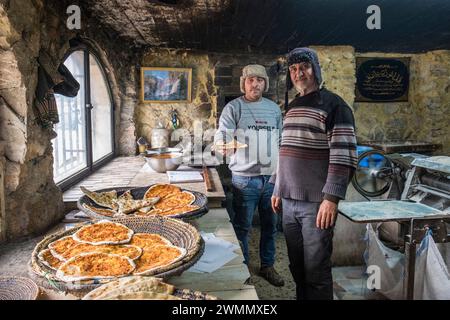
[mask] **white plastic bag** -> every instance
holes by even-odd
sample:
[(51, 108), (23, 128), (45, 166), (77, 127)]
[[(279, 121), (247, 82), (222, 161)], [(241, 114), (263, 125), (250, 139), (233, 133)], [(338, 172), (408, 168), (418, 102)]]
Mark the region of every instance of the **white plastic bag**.
[[(419, 300), (446, 300), (450, 299), (450, 275), (448, 269), (448, 265), (450, 262), (450, 243), (441, 243), (437, 245), (433, 239), (431, 233), (428, 233), (422, 241), (416, 252), (415, 271), (414, 299)], [(380, 282), (381, 286), (379, 292), (386, 296), (387, 298), (395, 300), (404, 299), (403, 289), (404, 269), (404, 263), (405, 259), (404, 254), (386, 247), (379, 239), (372, 226), (368, 223), (366, 237), (367, 241), (366, 258), (367, 265), (374, 265), (380, 267)]]
[(380, 241), (371, 224), (367, 224), (367, 240), (368, 242), (366, 252), (367, 261), (366, 259), (367, 266), (373, 265), (380, 267), (380, 289), (377, 290), (388, 298), (395, 300), (402, 299), (403, 285), (404, 255), (400, 252), (391, 249), (387, 247)]
[(415, 282), (414, 299), (421, 300), (446, 300), (450, 299), (450, 276), (446, 262), (450, 260), (449, 257), (448, 243), (443, 243), (439, 244), (440, 250), (429, 232), (422, 241), (420, 246), (417, 251), (416, 256)]

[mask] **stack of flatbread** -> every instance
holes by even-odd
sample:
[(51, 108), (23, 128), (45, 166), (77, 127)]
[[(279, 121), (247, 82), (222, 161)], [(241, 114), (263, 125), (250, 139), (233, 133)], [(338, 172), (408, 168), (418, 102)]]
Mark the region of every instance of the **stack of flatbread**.
[(131, 276), (115, 280), (103, 285), (84, 296), (82, 300), (183, 300), (173, 295), (175, 287), (169, 284), (165, 283), (160, 279), (152, 277)]
[(174, 245), (167, 239), (158, 234), (140, 233), (135, 233), (125, 225), (105, 220), (96, 223), (82, 227), (72, 235), (61, 238), (51, 243), (38, 254), (38, 259), (48, 267), (56, 271), (56, 276), (63, 281), (76, 281), (94, 279), (108, 279), (130, 275), (152, 275), (160, 268), (169, 266), (183, 258), (186, 253), (185, 249)]
[(159, 198), (151, 210), (141, 209), (136, 212), (136, 215), (155, 215), (155, 214), (167, 216), (177, 215), (194, 211), (199, 209), (200, 207), (192, 204), (195, 202), (195, 195), (188, 191), (183, 191), (177, 186), (170, 184), (155, 184), (148, 189), (144, 195), (144, 199), (148, 199)]
[(114, 190), (106, 192), (93, 192), (81, 186), (80, 188), (84, 194), (88, 197), (95, 203), (101, 207), (97, 207), (83, 204), (83, 207), (96, 213), (102, 215), (109, 217), (118, 217), (126, 215), (145, 207), (151, 208), (155, 203), (159, 201), (159, 198), (152, 198), (140, 199), (134, 200), (130, 191), (126, 191), (119, 196), (117, 196), (117, 191)]
[(142, 199), (134, 199), (130, 191), (127, 191), (118, 196), (116, 190), (105, 192), (96, 192), (90, 191), (84, 187), (80, 187), (84, 194), (100, 207), (83, 204), (83, 207), (95, 213), (109, 218), (135, 214), (136, 215), (145, 216), (159, 214), (159, 215), (170, 216), (179, 215), (197, 210), (201, 207), (192, 204), (195, 202), (195, 195), (188, 191), (182, 191), (179, 187), (169, 184), (155, 184), (148, 189)]

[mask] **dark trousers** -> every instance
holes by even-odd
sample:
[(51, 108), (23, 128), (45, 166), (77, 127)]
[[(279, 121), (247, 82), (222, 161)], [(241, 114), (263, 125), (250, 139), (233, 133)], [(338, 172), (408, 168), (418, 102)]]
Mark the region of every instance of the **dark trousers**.
[(333, 300), (333, 285), (331, 267), (332, 241), (333, 235), (333, 227), (324, 230), (316, 227), (316, 219), (320, 203), (302, 201), (282, 198), (283, 220), (283, 230), (285, 235), (290, 263), (289, 267), (296, 284), (297, 300)]

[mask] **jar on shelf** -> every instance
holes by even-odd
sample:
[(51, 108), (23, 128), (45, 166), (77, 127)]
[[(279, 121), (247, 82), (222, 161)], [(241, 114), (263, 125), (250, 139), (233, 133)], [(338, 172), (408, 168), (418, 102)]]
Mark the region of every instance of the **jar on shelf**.
[(170, 130), (169, 130), (165, 128), (154, 128), (153, 130), (152, 128), (151, 141), (151, 148), (156, 148), (167, 147), (169, 146), (170, 138)]

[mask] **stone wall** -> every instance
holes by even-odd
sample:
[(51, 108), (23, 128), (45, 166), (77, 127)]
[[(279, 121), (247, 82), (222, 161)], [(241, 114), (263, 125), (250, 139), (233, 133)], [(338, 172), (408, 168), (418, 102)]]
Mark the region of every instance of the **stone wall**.
[(243, 94), (240, 90), (240, 78), (244, 66), (251, 64), (259, 64), (264, 66), (269, 77), (269, 91), (264, 93), (264, 96), (272, 100), (281, 106), (284, 102), (284, 93), (285, 71), (283, 68), (283, 58), (276, 55), (234, 54), (236, 55), (213, 53), (209, 55), (215, 66), (215, 77), (214, 82), (218, 89), (218, 116), (226, 103), (224, 103), (232, 97), (239, 96)]
[(242, 95), (239, 86), (239, 79), (244, 65), (257, 63), (265, 66), (270, 78), (269, 92), (264, 95), (280, 104), (284, 103), (284, 84), (285, 74), (282, 68), (282, 60), (279, 56), (271, 55), (237, 54), (206, 53), (178, 50), (153, 50), (143, 55), (141, 67), (179, 67), (192, 68), (193, 72), (192, 91), (192, 101), (188, 103), (139, 103), (136, 108), (135, 116), (137, 136), (143, 136), (150, 142), (151, 132), (159, 120), (170, 129), (170, 115), (173, 109), (177, 111), (182, 128), (189, 130), (192, 134), (195, 126), (201, 126), (204, 130), (216, 127), (218, 118), (225, 104), (226, 99)]
[[(450, 103), (449, 83), (450, 66), (449, 51), (442, 50), (419, 54), (356, 53), (351, 46), (316, 46), (322, 68), (322, 74), (327, 88), (338, 94), (353, 108), (357, 125), (358, 140), (399, 140), (415, 139), (444, 144), (444, 149), (438, 152), (446, 154), (450, 152), (449, 129), (450, 114), (447, 110)], [(177, 110), (183, 127), (192, 130), (192, 123), (196, 120), (200, 121), (204, 128), (214, 127), (224, 105), (226, 97), (240, 95), (239, 78), (242, 67), (251, 63), (258, 63), (265, 66), (270, 78), (270, 92), (265, 95), (283, 107), (286, 69), (284, 57), (275, 55), (200, 53), (172, 50), (155, 50), (144, 55), (141, 66), (193, 67), (193, 101), (189, 104), (138, 104), (135, 114), (138, 135), (149, 138), (156, 121), (162, 119), (165, 124), (169, 123), (171, 109)], [(356, 66), (355, 57), (411, 57), (409, 102), (370, 103), (364, 102), (355, 102)], [(290, 99), (297, 93), (292, 89), (289, 95)]]
[(133, 109), (136, 103), (135, 89), (134, 64), (139, 58), (133, 57), (136, 53), (124, 44), (116, 42), (108, 30), (97, 30), (98, 22), (82, 14), (82, 31), (69, 31), (65, 25), (67, 1), (56, 2), (41, 0), (32, 1), (24, 0), (0, 1), (0, 160), (4, 165), (4, 174), (0, 173), (4, 181), (4, 201), (0, 200), (0, 206), (4, 206), (4, 217), (0, 215), (0, 241), (15, 239), (43, 231), (63, 217), (63, 206), (61, 190), (53, 182), (52, 130), (41, 128), (37, 123), (33, 105), (37, 81), (38, 58), (44, 54), (48, 55), (56, 67), (61, 63), (69, 47), (69, 40), (77, 36), (88, 46), (95, 50), (104, 68), (112, 93), (116, 119), (116, 151), (123, 154), (134, 154), (135, 136), (133, 118), (122, 114), (122, 110)]
[(3, 222), (5, 233), (5, 239), (11, 239), (26, 235), (34, 231), (39, 231), (61, 218), (62, 210), (61, 191), (54, 185), (52, 171), (52, 150), (50, 142), (50, 131), (41, 129), (36, 123), (32, 107), (37, 80), (37, 61), (41, 47), (41, 20), (44, 14), (44, 1), (32, 1), (18, 0), (8, 2), (4, 5), (0, 5), (0, 141), (4, 146), (2, 154), (5, 165), (4, 187), (5, 197), (5, 218)]
[(364, 57), (410, 57), (410, 76), (409, 101), (405, 102), (374, 103), (358, 102), (354, 103), (355, 116), (358, 127), (358, 137), (362, 140), (405, 140), (409, 139), (426, 141), (443, 144), (443, 149), (436, 152), (440, 154), (450, 154), (450, 124), (450, 51), (443, 50), (439, 51), (433, 51), (421, 54), (404, 54), (366, 53), (357, 55)]
[[(6, 238), (6, 228), (5, 207), (5, 199), (4, 180), (5, 171), (4, 169), (5, 161), (4, 157), (0, 157), (0, 243), (4, 241)], [(2, 149), (1, 145), (0, 147), (0, 151)], [(0, 154), (2, 154), (1, 151)]]
[[(265, 66), (270, 79), (269, 92), (263, 94), (284, 108), (284, 102), (286, 71), (284, 56), (277, 55), (205, 53), (179, 50), (153, 50), (143, 55), (141, 67), (186, 67), (193, 68), (192, 103), (139, 103), (136, 108), (135, 117), (137, 134), (150, 140), (151, 131), (157, 121), (161, 120), (165, 124), (169, 123), (171, 110), (177, 110), (183, 128), (193, 131), (193, 122), (201, 122), (204, 128), (214, 128), (218, 118), (227, 98), (241, 95), (239, 80), (243, 67), (248, 64), (260, 64)], [(339, 94), (352, 106), (354, 100), (355, 68), (355, 57), (354, 48), (347, 46), (336, 46), (334, 47), (315, 47), (320, 57), (323, 69), (323, 76), (327, 87)], [(295, 90), (290, 90), (290, 99), (296, 95)]]
[[(172, 128), (170, 121), (172, 109), (177, 112), (180, 123), (180, 128), (186, 129), (193, 132), (195, 126), (201, 126), (205, 130), (209, 128), (214, 128), (217, 105), (216, 92), (216, 88), (213, 83), (214, 73), (214, 68), (207, 54), (193, 53), (188, 51), (176, 50), (153, 50), (143, 55), (141, 67), (167, 67), (192, 68), (192, 79), (191, 102), (185, 103), (144, 103), (141, 101), (137, 104), (135, 112), (136, 126), (137, 135), (145, 137), (150, 143), (151, 139), (151, 133), (157, 122), (161, 122), (166, 128)], [(140, 69), (137, 84), (140, 85)], [(141, 88), (138, 86), (139, 97)]]
[(317, 51), (322, 70), (322, 77), (324, 81), (324, 86), (328, 89), (338, 94), (352, 107), (355, 98), (355, 94), (354, 90), (356, 81), (355, 72), (355, 52), (353, 47), (347, 46), (337, 46), (327, 47), (319, 46), (317, 47), (311, 47)]

